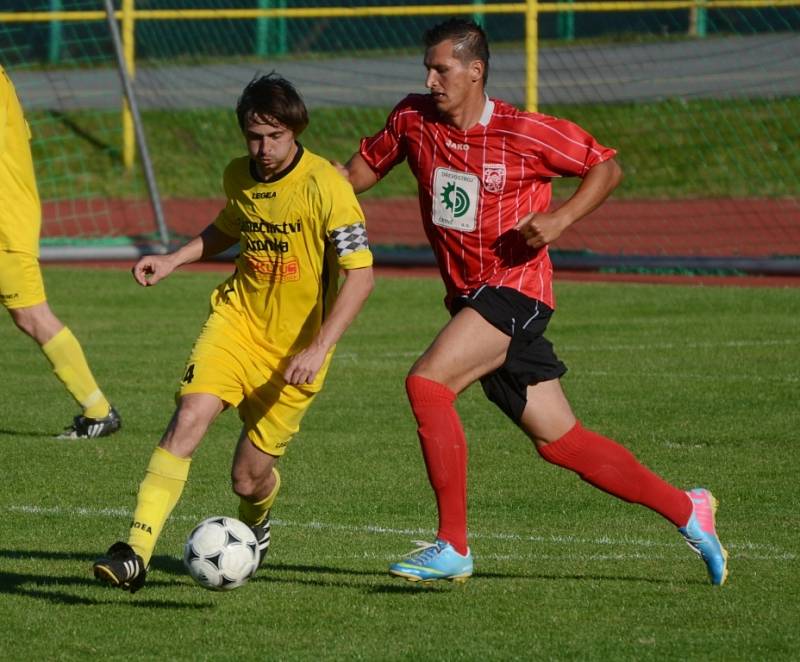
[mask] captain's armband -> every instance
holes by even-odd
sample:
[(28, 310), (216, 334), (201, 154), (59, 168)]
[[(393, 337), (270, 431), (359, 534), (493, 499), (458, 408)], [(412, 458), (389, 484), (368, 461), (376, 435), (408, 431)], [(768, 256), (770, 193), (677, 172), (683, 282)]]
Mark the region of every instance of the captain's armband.
[(369, 249), (366, 227), (363, 222), (357, 222), (349, 225), (336, 228), (331, 231), (329, 236), (338, 256), (340, 258), (355, 252)]

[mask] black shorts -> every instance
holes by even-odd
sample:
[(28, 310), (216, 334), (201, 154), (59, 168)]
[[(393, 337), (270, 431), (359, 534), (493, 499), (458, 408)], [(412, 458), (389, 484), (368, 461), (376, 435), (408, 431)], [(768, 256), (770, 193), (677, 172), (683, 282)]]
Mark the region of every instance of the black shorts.
[(527, 386), (558, 378), (565, 374), (567, 368), (557, 357), (551, 343), (542, 336), (554, 311), (538, 300), (528, 297), (513, 289), (505, 287), (484, 286), (452, 301), (451, 312), (454, 315), (465, 306), (474, 309), (486, 320), (511, 338), (505, 361), (501, 367), (480, 379), (483, 389), (488, 398), (516, 423), (519, 423), (527, 401)]

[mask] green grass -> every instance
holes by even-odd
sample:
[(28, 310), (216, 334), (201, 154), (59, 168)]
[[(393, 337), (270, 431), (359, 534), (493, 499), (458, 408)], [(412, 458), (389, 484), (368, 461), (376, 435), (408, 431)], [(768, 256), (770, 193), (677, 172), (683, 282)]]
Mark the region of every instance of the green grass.
[(0, 326), (4, 388), (0, 411), (4, 479), (0, 488), (0, 659), (57, 659), (484, 660), (488, 659), (629, 660), (791, 660), (800, 657), (797, 486), (798, 379), (800, 302), (796, 290), (559, 283), (559, 307), (548, 334), (570, 369), (563, 383), (584, 424), (621, 440), (646, 464), (683, 488), (706, 483), (721, 499), (718, 528), (731, 553), (729, 584), (721, 589), (707, 585), (704, 568), (668, 523), (646, 509), (617, 501), (540, 459), (520, 433), (472, 387), (458, 401), (470, 445), (470, 542), (476, 557), (476, 576), (464, 585), (421, 588), (386, 576), (386, 563), (433, 533), (435, 510), (402, 386), (405, 372), (445, 320), (438, 281), (382, 279), (362, 315), (341, 343), (327, 384), (281, 463), (284, 485), (274, 514), (273, 544), (268, 563), (247, 586), (228, 594), (209, 593), (192, 584), (179, 560), (183, 540), (195, 523), (208, 515), (236, 513), (228, 473), (239, 422), (233, 412), (222, 415), (195, 456), (188, 485), (160, 540), (146, 587), (134, 596), (95, 584), (90, 569), (93, 558), (127, 531), (138, 482), (172, 409), (172, 394), (220, 273), (179, 273), (154, 289), (137, 288), (127, 272), (49, 267), (45, 271), (50, 303), (81, 340), (100, 383), (124, 415), (124, 429), (111, 439), (64, 443), (49, 438), (76, 413), (35, 346), (7, 321)]
[[(796, 180), (800, 174), (800, 122), (800, 97), (768, 100), (667, 101), (645, 104), (568, 105), (543, 107), (541, 111), (572, 119), (592, 132), (603, 143), (617, 148), (627, 177), (615, 198), (770, 197), (797, 196)], [(56, 114), (39, 112), (30, 113), (36, 139), (33, 149), (43, 195), (47, 199), (98, 195), (116, 197), (140, 194), (145, 188), (138, 177), (126, 175), (120, 164), (119, 113), (83, 112)], [(144, 120), (160, 190), (165, 197), (219, 197), (221, 193), (221, 172), (228, 160), (244, 152), (233, 110), (145, 111)], [(390, 108), (345, 108), (320, 108), (311, 112), (311, 124), (302, 140), (309, 148), (330, 158), (345, 160), (356, 150), (361, 137), (381, 129)], [(416, 185), (407, 167), (402, 165), (368, 195), (387, 197), (415, 195)], [(555, 197), (568, 196), (575, 185), (574, 179), (556, 183)]]

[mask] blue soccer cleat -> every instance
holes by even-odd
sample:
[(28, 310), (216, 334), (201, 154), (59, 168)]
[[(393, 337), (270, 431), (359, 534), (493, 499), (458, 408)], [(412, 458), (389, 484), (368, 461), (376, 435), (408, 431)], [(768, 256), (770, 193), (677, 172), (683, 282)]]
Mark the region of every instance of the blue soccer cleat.
[(728, 554), (721, 544), (715, 530), (715, 513), (719, 503), (706, 488), (696, 488), (686, 493), (693, 503), (693, 512), (687, 524), (678, 530), (684, 537), (690, 548), (698, 554), (706, 564), (709, 576), (713, 585), (722, 585), (726, 581), (728, 573), (727, 566)]
[(413, 582), (431, 582), (441, 580), (447, 580), (459, 583), (465, 582), (473, 573), (473, 562), (471, 553), (468, 549), (466, 556), (459, 554), (451, 544), (438, 538), (434, 543), (414, 541), (419, 547), (407, 555), (404, 559), (389, 566), (390, 574), (401, 577)]

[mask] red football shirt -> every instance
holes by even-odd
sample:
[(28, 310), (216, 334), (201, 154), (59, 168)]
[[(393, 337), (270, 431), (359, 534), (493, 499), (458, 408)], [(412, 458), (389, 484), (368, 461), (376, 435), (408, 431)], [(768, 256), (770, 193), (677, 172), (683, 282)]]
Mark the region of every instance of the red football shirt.
[(455, 298), (483, 285), (510, 287), (553, 308), (552, 265), (546, 247), (535, 249), (528, 247), (522, 235), (513, 229), (521, 217), (529, 213), (547, 211), (551, 200), (551, 178), (566, 176), (584, 176), (591, 167), (613, 157), (617, 151), (601, 145), (583, 129), (571, 122), (541, 114), (522, 111), (501, 100), (487, 98), (482, 118), (476, 126), (464, 131), (442, 122), (431, 96), (411, 94), (394, 108), (381, 132), (361, 141), (360, 154), (379, 178), (406, 159), (418, 182), (419, 202), (425, 231), (432, 247), (447, 290), (447, 305)]

